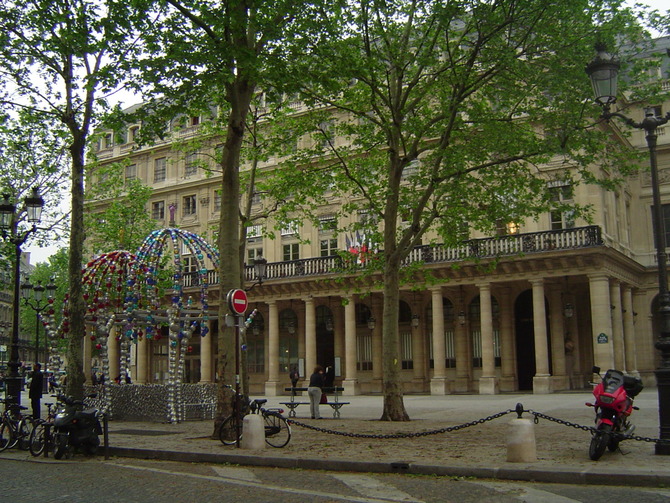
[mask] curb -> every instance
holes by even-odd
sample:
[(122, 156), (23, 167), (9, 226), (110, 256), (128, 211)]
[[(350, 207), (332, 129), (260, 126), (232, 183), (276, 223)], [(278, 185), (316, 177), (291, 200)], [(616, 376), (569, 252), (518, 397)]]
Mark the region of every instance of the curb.
[(407, 463), (399, 461), (389, 463), (315, 459), (292, 459), (281, 457), (218, 453), (200, 453), (118, 447), (109, 446), (106, 455), (125, 458), (150, 459), (196, 463), (232, 464), (246, 466), (271, 467), (311, 470), (383, 473), (396, 473), (452, 477), (468, 477), (509, 481), (513, 480), (522, 481), (566, 484), (609, 485), (614, 479), (620, 486), (655, 487), (670, 486), (670, 473), (630, 469), (625, 472), (609, 472), (601, 468), (595, 468), (579, 471), (558, 467), (550, 469), (536, 469), (529, 465), (522, 465), (517, 468), (507, 467), (442, 466)]

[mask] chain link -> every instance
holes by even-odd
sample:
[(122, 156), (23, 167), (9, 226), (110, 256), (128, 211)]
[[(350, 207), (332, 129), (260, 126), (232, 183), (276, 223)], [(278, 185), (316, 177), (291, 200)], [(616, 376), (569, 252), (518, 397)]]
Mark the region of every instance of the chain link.
[[(603, 433), (594, 427), (582, 425), (565, 420), (557, 418), (532, 410), (525, 410), (519, 407), (520, 403), (516, 409), (510, 409), (479, 419), (453, 426), (427, 431), (390, 434), (368, 434), (345, 432), (319, 427), (301, 422), (294, 419), (286, 419), (289, 424), (328, 434), (337, 435), (354, 438), (379, 439), (391, 439), (414, 438), (452, 432), (485, 423), (504, 416), (515, 411), (521, 419), (521, 413), (526, 412), (533, 415), (535, 424), (539, 423), (539, 419), (544, 419), (559, 424), (589, 432), (598, 435)], [(615, 432), (608, 433), (619, 440), (631, 440), (655, 443), (670, 443), (670, 440), (631, 435)]]
[[(531, 410), (525, 410), (522, 412), (528, 412), (534, 416), (534, 422), (537, 424), (540, 418), (545, 419), (560, 424), (591, 432), (592, 433), (598, 435), (604, 433), (592, 426), (587, 426), (581, 425), (564, 420), (556, 418)], [(628, 435), (618, 432), (609, 432), (607, 433), (619, 441), (624, 440), (632, 440), (653, 443), (669, 443), (670, 440), (655, 438), (632, 435)]]
[(514, 408), (491, 415), (487, 417), (476, 420), (466, 423), (434, 430), (419, 432), (398, 433), (394, 434), (367, 434), (344, 432), (318, 427), (291, 419), (287, 419), (289, 424), (298, 426), (324, 433), (349, 437), (356, 438), (379, 439), (390, 439), (415, 438), (438, 434), (446, 433), (455, 431), (487, 422), (504, 416), (514, 411)]

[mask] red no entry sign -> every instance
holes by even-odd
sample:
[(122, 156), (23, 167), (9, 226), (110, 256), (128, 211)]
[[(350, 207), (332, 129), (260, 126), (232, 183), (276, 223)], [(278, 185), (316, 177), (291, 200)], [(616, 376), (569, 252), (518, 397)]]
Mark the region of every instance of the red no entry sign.
[(248, 305), (248, 300), (247, 295), (245, 291), (240, 289), (233, 289), (228, 292), (227, 296), (227, 300), (229, 308), (233, 313), (240, 315), (244, 314), (246, 312)]

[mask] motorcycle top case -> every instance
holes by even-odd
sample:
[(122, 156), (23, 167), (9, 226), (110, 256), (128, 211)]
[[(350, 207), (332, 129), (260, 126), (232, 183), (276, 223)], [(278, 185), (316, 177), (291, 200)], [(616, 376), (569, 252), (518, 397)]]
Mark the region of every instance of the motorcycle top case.
[(624, 379), (624, 387), (628, 396), (632, 398), (636, 396), (641, 392), (644, 387), (641, 379), (637, 377), (625, 376)]

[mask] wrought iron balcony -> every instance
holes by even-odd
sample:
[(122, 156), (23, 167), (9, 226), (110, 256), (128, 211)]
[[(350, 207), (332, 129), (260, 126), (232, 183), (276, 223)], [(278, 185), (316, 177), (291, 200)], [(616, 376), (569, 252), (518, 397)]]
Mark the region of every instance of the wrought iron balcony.
[[(599, 226), (587, 226), (576, 228), (507, 235), (495, 237), (468, 240), (455, 247), (449, 247), (442, 245), (424, 245), (416, 247), (404, 261), (405, 265), (421, 262), (433, 264), (442, 263), (450, 263), (470, 260), (498, 258), (602, 246), (601, 230)], [(384, 252), (367, 253), (365, 257), (352, 256), (350, 261), (338, 255), (278, 262), (267, 264), (265, 281), (279, 279), (326, 275), (352, 271), (357, 267), (363, 268), (372, 258)], [(187, 272), (184, 276), (184, 287), (199, 286), (199, 274)], [(251, 282), (256, 280), (253, 266), (249, 265), (244, 267), (245, 281)], [(219, 275), (214, 271), (208, 271), (207, 280), (209, 285), (217, 285)]]

